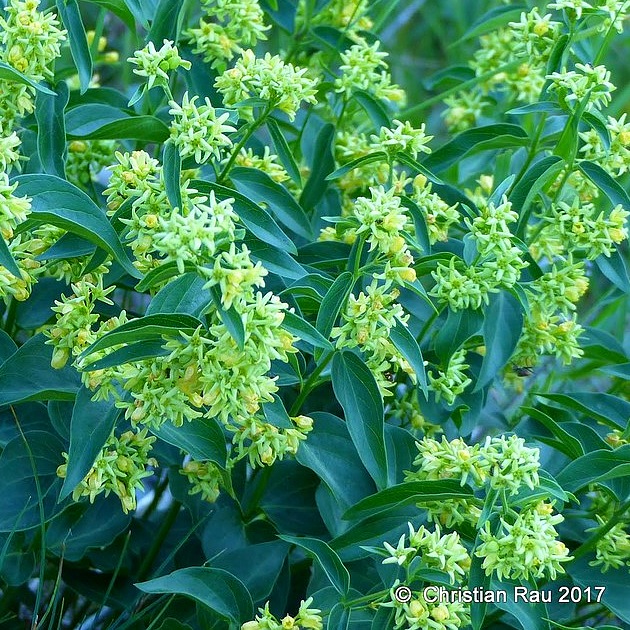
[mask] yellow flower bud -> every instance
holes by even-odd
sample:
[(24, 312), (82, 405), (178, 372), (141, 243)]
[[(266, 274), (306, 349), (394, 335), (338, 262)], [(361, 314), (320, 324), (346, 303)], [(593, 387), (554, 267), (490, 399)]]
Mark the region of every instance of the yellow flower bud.
[(443, 604), (438, 606), (431, 611), (431, 616), (435, 621), (439, 622), (443, 622), (449, 619), (450, 615), (448, 608)]

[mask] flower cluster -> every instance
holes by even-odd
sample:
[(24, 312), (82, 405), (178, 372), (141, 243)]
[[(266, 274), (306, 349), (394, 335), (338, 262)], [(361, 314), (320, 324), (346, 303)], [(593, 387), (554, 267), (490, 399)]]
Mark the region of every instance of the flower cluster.
[(404, 91), (392, 83), (391, 76), (387, 69), (387, 64), (384, 60), (389, 54), (378, 50), (381, 42), (377, 41), (370, 46), (363, 38), (357, 43), (341, 54), (340, 76), (335, 79), (335, 90), (349, 97), (356, 90), (361, 90), (372, 92), (376, 98), (383, 98), (398, 102), (402, 101), (405, 97)]
[(314, 598), (310, 597), (306, 600), (301, 601), (298, 612), (295, 616), (287, 615), (279, 621), (269, 610), (269, 603), (267, 602), (263, 608), (259, 608), (258, 613), (254, 620), (243, 623), (240, 630), (323, 630), (323, 624), (319, 609), (310, 608)]
[[(60, 54), (61, 43), (65, 40), (65, 31), (59, 28), (60, 24), (55, 13), (38, 11), (40, 0), (10, 0), (7, 5), (4, 16), (0, 14), (0, 60), (8, 64), (35, 82), (53, 78), (52, 63)], [(32, 112), (34, 107), (34, 87), (10, 81), (3, 81), (0, 90), (0, 111), (2, 111), (2, 125), (5, 133), (10, 131), (16, 119)]]
[(467, 265), (453, 256), (447, 266), (439, 262), (436, 269), (432, 274), (436, 282), (431, 294), (448, 303), (451, 310), (460, 310), (464, 308), (478, 309), (484, 303), (489, 304), (489, 294), (503, 288), (510, 288), (520, 279), (521, 270), (528, 265), (523, 259), (521, 250), (514, 245), (514, 238), (508, 224), (517, 221), (518, 215), (512, 209), (511, 203), (504, 197), (499, 206), (489, 201), (480, 208), (480, 214), (471, 221), (466, 217), (465, 221), (476, 247), (477, 254), (474, 265)]
[(480, 533), (481, 542), (474, 554), (483, 559), (482, 567), (488, 576), (495, 572), (500, 581), (503, 577), (511, 579), (539, 579), (548, 577), (553, 580), (559, 574), (565, 573), (562, 563), (571, 560), (568, 549), (562, 542), (557, 540), (558, 536), (555, 526), (565, 520), (561, 514), (553, 514), (553, 504), (542, 502), (524, 508), (516, 515), (511, 513), (500, 518), (496, 532), (488, 520)]
[(555, 72), (545, 77), (551, 81), (550, 90), (557, 92), (561, 103), (565, 103), (570, 108), (576, 108), (586, 100), (585, 107), (587, 111), (593, 108), (600, 109), (610, 103), (611, 99), (610, 93), (617, 88), (610, 81), (610, 72), (602, 65), (594, 67), (588, 64), (576, 63), (575, 70), (568, 71), (565, 69), (561, 72)]
[[(596, 558), (589, 562), (590, 566), (597, 566), (601, 567), (601, 572), (605, 573), (611, 568), (615, 569), (620, 568), (626, 565), (630, 566), (630, 534), (626, 531), (626, 527), (625, 523), (618, 523), (610, 529), (597, 541), (595, 549), (596, 553)], [(605, 522), (597, 513), (596, 518), (600, 526), (604, 526)], [(599, 528), (594, 528), (586, 531), (595, 531)]]
[(383, 564), (394, 563), (400, 565), (409, 566), (416, 557), (420, 557), (426, 566), (446, 573), (449, 577), (450, 583), (453, 584), (465, 578), (471, 564), (471, 559), (466, 549), (460, 542), (459, 535), (455, 532), (442, 535), (438, 524), (432, 532), (428, 530), (422, 525), (416, 532), (411, 523), (408, 523), (409, 529), (408, 543), (405, 533), (401, 536), (396, 547), (385, 541), (384, 546), (388, 555), (383, 561)]
[[(148, 435), (148, 430), (144, 429), (138, 432), (127, 431), (118, 437), (113, 434), (109, 437), (84, 479), (75, 487), (72, 497), (75, 501), (84, 496), (88, 496), (91, 503), (100, 494), (104, 492), (106, 497), (112, 492), (120, 498), (123, 510), (126, 514), (136, 508), (136, 501), (135, 490), (143, 488), (142, 479), (153, 474), (147, 470), (147, 466), (157, 467), (157, 461), (148, 455), (156, 438)], [(56, 472), (59, 477), (65, 478), (67, 473), (67, 463), (60, 465)], [(67, 453), (62, 453), (67, 462), (68, 457)]]
[(268, 101), (270, 108), (277, 108), (285, 113), (293, 121), (302, 102), (317, 103), (315, 98), (317, 81), (310, 78), (306, 75), (308, 69), (296, 67), (289, 63), (285, 63), (279, 56), (266, 53), (264, 57), (257, 57), (253, 51), (248, 49), (244, 51), (234, 67), (222, 73), (215, 81), (215, 87), (223, 96), (224, 103), (228, 108), (251, 98)]
[(416, 376), (412, 368), (392, 343), (390, 339), (390, 331), (395, 326), (405, 326), (408, 318), (401, 305), (396, 303), (399, 292), (388, 285), (380, 285), (375, 279), (365, 292), (360, 292), (358, 296), (350, 296), (343, 315), (344, 324), (340, 327), (334, 328), (330, 336), (337, 339), (336, 348), (358, 347), (366, 354), (366, 363), (372, 372), (383, 395), (391, 395), (392, 378), (396, 370), (400, 368), (415, 380)]
[(428, 376), (429, 383), (431, 388), (435, 394), (436, 402), (443, 398), (448, 405), (452, 405), (455, 401), (456, 397), (464, 392), (467, 386), (472, 382), (471, 378), (467, 376), (465, 371), (470, 367), (465, 363), (466, 357), (466, 351), (462, 348), (454, 353), (449, 359), (446, 370), (437, 370), (437, 372), (429, 371)]
[(371, 136), (372, 146), (375, 150), (382, 150), (391, 155), (395, 155), (400, 152), (409, 154), (415, 158), (420, 152), (425, 153), (430, 153), (431, 149), (425, 145), (432, 140), (433, 136), (427, 136), (425, 132), (425, 127), (424, 123), (417, 129), (412, 126), (409, 122), (404, 122), (394, 119), (392, 128), (381, 127), (379, 134)]
[(438, 194), (432, 191), (432, 185), (424, 175), (418, 175), (413, 179), (412, 186), (412, 191), (410, 197), (418, 206), (422, 211), (425, 218), (430, 242), (433, 244), (439, 241), (447, 241), (450, 228), (459, 223), (461, 216), (457, 208), (457, 204), (449, 206)]
[(158, 51), (151, 40), (143, 49), (135, 52), (133, 57), (128, 58), (129, 62), (137, 67), (132, 71), (137, 75), (146, 78), (147, 82), (146, 85), (147, 89), (151, 89), (154, 85), (158, 85), (167, 88), (169, 80), (169, 73), (181, 67), (187, 70), (191, 69), (191, 62), (182, 59), (176, 46), (173, 45), (173, 42), (165, 39), (161, 48)]
[[(494, 96), (503, 93), (510, 102), (519, 101), (529, 103), (537, 100), (545, 84), (547, 63), (554, 45), (560, 35), (561, 23), (551, 19), (551, 14), (541, 15), (536, 8), (526, 13), (521, 13), (519, 22), (510, 22), (507, 26), (481, 36), (480, 41), (481, 46), (470, 63), (478, 78), (484, 76), (483, 81), (472, 89), (451, 96), (445, 101), (449, 108), (444, 114), (445, 121), (451, 130), (462, 131), (476, 124), (484, 112), (486, 95)], [(493, 99), (487, 99), (488, 104)]]
[(390, 399), (386, 412), (390, 418), (398, 421), (401, 425), (414, 431), (421, 431), (426, 437), (432, 437), (436, 434), (442, 432), (441, 426), (428, 421), (422, 413), (419, 407), (418, 400), (418, 390), (414, 387), (407, 387), (402, 394), (398, 390), (396, 396)]
[(230, 115), (228, 111), (218, 116), (209, 99), (205, 97), (205, 105), (196, 106), (197, 95), (190, 100), (187, 91), (180, 105), (174, 101), (170, 101), (171, 108), (169, 112), (174, 118), (170, 128), (171, 139), (178, 148), (182, 157), (193, 156), (198, 164), (206, 162), (212, 157), (219, 161), (221, 147), (232, 147), (232, 141), (224, 134), (235, 132), (236, 128), (226, 123)]
[(630, 122), (626, 122), (627, 113), (624, 113), (618, 120), (608, 115), (606, 129), (610, 137), (610, 146), (605, 146), (601, 136), (593, 129), (579, 133), (580, 137), (584, 142), (580, 150), (585, 159), (598, 163), (603, 168), (614, 178), (618, 178), (630, 170)]
[(66, 164), (66, 175), (68, 180), (79, 187), (86, 187), (91, 181), (95, 181), (100, 172), (105, 168), (111, 165), (115, 157), (117, 142), (109, 140), (74, 140), (68, 143), (68, 154)]
[(211, 462), (188, 460), (180, 471), (181, 474), (186, 476), (192, 487), (189, 491), (190, 495), (200, 494), (203, 500), (212, 503), (216, 501), (220, 492), (220, 485), (222, 481), (222, 474), (219, 468)]
[[(66, 364), (71, 355), (77, 356), (92, 343), (96, 340), (97, 334), (93, 329), (94, 324), (98, 321), (100, 315), (93, 313), (97, 300), (113, 306), (113, 302), (107, 297), (114, 290), (114, 286), (104, 288), (102, 274), (85, 275), (82, 280), (71, 286), (73, 293), (68, 297), (62, 295), (60, 300), (56, 300), (52, 310), (57, 313), (56, 324), (44, 332), (49, 338), (48, 344), (53, 345), (52, 367), (59, 369)], [(114, 321), (123, 323), (126, 315), (122, 311), (121, 316)]]
[(186, 33), (194, 47), (192, 52), (202, 55), (205, 61), (211, 64), (213, 68), (225, 69), (226, 63), (232, 59), (236, 53), (243, 53), (243, 46), (250, 47), (256, 45), (258, 41), (267, 39), (265, 33), (270, 27), (264, 24), (264, 14), (257, 0), (202, 0), (204, 15), (200, 20), (198, 27), (189, 29)]

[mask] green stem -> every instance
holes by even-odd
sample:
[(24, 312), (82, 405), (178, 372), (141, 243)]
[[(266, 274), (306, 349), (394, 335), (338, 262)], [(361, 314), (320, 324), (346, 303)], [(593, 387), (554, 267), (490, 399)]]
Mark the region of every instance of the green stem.
[(169, 509), (161, 525), (151, 546), (142, 563), (138, 572), (138, 581), (142, 581), (147, 577), (156, 558), (170, 530), (174, 524), (181, 508), (181, 503), (175, 500)]
[(597, 543), (616, 525), (621, 521), (627, 511), (630, 507), (630, 500), (623, 503), (617, 511), (613, 515), (606, 524), (599, 528), (595, 534), (575, 551), (573, 555), (574, 559), (582, 557), (596, 547)]
[(10, 296), (8, 305), (6, 313), (6, 317), (4, 325), (4, 329), (6, 333), (10, 336), (14, 333), (14, 326), (16, 317), (17, 301), (13, 296)]
[(320, 362), (313, 371), (303, 386), (296, 400), (289, 411), (290, 416), (296, 416), (301, 408), (302, 404), (317, 384), (318, 377), (333, 357), (334, 352), (329, 352), (323, 356)]
[(270, 466), (267, 466), (258, 470), (256, 477), (258, 483), (252, 494), (251, 498), (248, 502), (249, 504), (244, 514), (244, 522), (249, 523), (256, 516), (255, 512), (265, 492), (272, 470)]
[(508, 192), (508, 197), (515, 187), (525, 174), (537, 153), (540, 140), (543, 131), (547, 116), (547, 114), (543, 113), (537, 128), (527, 157), (525, 162), (517, 175)]
[(271, 103), (268, 103), (260, 117), (244, 127), (245, 132), (241, 141), (237, 144), (228, 161), (217, 179), (217, 183), (222, 184), (227, 177), (239, 153), (253, 134), (265, 121), (275, 106)]

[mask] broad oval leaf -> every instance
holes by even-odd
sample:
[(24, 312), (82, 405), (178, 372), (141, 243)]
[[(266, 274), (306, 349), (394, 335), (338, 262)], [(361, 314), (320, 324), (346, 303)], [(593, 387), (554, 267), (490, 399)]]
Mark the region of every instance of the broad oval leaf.
[(317, 316), (316, 325), (317, 330), (325, 337), (329, 337), (336, 320), (355, 283), (353, 276), (350, 272), (342, 272), (336, 279), (324, 297)]
[(406, 482), (387, 488), (375, 494), (365, 498), (353, 506), (343, 515), (343, 519), (354, 520), (359, 520), (374, 514), (397, 507), (413, 504), (462, 498), (470, 500), (473, 496), (472, 490), (467, 486), (462, 486), (458, 480), (443, 479), (445, 480), (437, 480)]
[(162, 336), (176, 337), (183, 333), (190, 334), (202, 325), (201, 321), (190, 315), (179, 313), (162, 314), (158, 313), (129, 321), (101, 337), (90, 346), (79, 356), (83, 359), (95, 352), (117, 345), (132, 343), (145, 339), (158, 338)]
[(520, 126), (507, 123), (498, 123), (464, 131), (439, 149), (435, 151), (422, 161), (422, 165), (426, 168), (438, 172), (445, 170), (463, 157), (469, 154), (487, 150), (505, 148), (526, 146), (529, 142), (527, 132)]
[(67, 230), (87, 239), (114, 257), (129, 274), (137, 278), (142, 277), (127, 255), (117, 234), (102, 210), (82, 191), (72, 184), (53, 175), (39, 174), (17, 176), (20, 186), (20, 192), (32, 198), (30, 218), (48, 223)]
[(246, 587), (240, 580), (230, 573), (222, 569), (207, 567), (190, 567), (175, 571), (171, 574), (136, 584), (137, 588), (146, 593), (155, 594), (180, 594), (191, 598), (203, 604), (235, 624), (240, 624), (251, 619), (254, 612), (252, 599)]
[(60, 501), (70, 495), (74, 489), (88, 473), (100, 451), (111, 434), (120, 411), (114, 404), (113, 400), (99, 401), (91, 401), (93, 394), (85, 385), (78, 392), (72, 414), (70, 429), (70, 444), (66, 476), (59, 496)]
[(56, 86), (57, 92), (56, 96), (40, 93), (36, 95), (35, 115), (38, 128), (37, 143), (40, 162), (45, 173), (65, 178), (65, 166), (64, 159), (66, 151), (66, 138), (64, 112), (69, 96), (69, 91), (66, 83), (62, 81)]
[(52, 346), (45, 343), (46, 339), (41, 333), (30, 339), (5, 361), (0, 366), (0, 406), (28, 400), (72, 400), (81, 386), (81, 380), (77, 371), (69, 365), (58, 370), (51, 367), (52, 354), (53, 350)]
[(68, 32), (68, 37), (71, 53), (77, 69), (80, 81), (81, 93), (85, 93), (89, 86), (92, 76), (93, 65), (89, 46), (79, 7), (77, 0), (56, 0), (56, 4), (59, 16), (62, 20), (65, 27)]
[(294, 335), (316, 347), (331, 351), (333, 350), (332, 344), (313, 326), (302, 318), (295, 314), (287, 311), (284, 316), (282, 327)]
[(520, 302), (508, 292), (502, 291), (490, 297), (490, 303), (486, 311), (482, 328), (485, 344), (485, 353), (480, 371), (474, 391), (478, 391), (493, 381), (501, 369), (507, 364), (515, 349), (521, 334), (524, 318)]
[(352, 352), (346, 351), (334, 354), (332, 365), (332, 382), (335, 395), (343, 407), (349, 431), (360, 458), (379, 488), (386, 487), (388, 475), (387, 456), (384, 435), (384, 416), (383, 401), (374, 377), (369, 369), (361, 359)]
[(280, 184), (276, 182), (267, 174), (257, 169), (240, 167), (235, 167), (230, 172), (230, 178), (238, 190), (252, 201), (256, 203), (264, 202), (273, 215), (283, 224), (295, 233), (307, 239), (312, 240), (312, 229), (309, 220), (304, 211), (291, 194)]
[(427, 377), (421, 350), (414, 336), (412, 335), (407, 326), (397, 320), (395, 326), (390, 329), (390, 340), (412, 367), (416, 375), (418, 384), (426, 398), (428, 395), (428, 388)]
[(234, 200), (233, 207), (243, 224), (258, 238), (262, 241), (280, 249), (296, 254), (297, 250), (293, 241), (286, 236), (268, 212), (237, 191), (215, 183), (198, 180), (193, 180), (190, 185), (199, 192), (206, 193), (214, 191), (217, 198), (221, 200), (230, 198)]
[(281, 539), (296, 545), (300, 547), (306, 551), (308, 555), (316, 559), (333, 586), (343, 597), (348, 593), (350, 586), (350, 576), (348, 571), (337, 554), (326, 542), (314, 538), (279, 535)]
[(225, 433), (216, 419), (200, 419), (193, 422), (188, 422), (177, 428), (170, 422), (164, 423), (158, 427), (151, 428), (152, 433), (161, 439), (181, 449), (192, 456), (195, 460), (212, 461), (224, 470), (226, 468), (227, 452)]

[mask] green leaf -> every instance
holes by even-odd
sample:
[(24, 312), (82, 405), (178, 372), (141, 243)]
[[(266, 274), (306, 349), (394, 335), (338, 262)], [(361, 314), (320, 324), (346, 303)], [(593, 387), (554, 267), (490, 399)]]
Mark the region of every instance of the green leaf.
[[(599, 567), (593, 567), (589, 565), (589, 561), (595, 558), (584, 557), (567, 564), (567, 571), (576, 584), (584, 588), (591, 586), (592, 590), (597, 587), (604, 587), (605, 589), (601, 598), (601, 602), (620, 619), (626, 623), (630, 623), (630, 599), (628, 595), (628, 571), (626, 567), (609, 569), (606, 573), (602, 573)], [(604, 630), (605, 626), (597, 624), (600, 629)], [(595, 590), (594, 595), (599, 591)]]
[(312, 229), (309, 220), (304, 211), (289, 192), (281, 184), (277, 183), (267, 174), (257, 169), (236, 167), (230, 171), (230, 178), (238, 190), (252, 201), (258, 204), (264, 202), (273, 215), (283, 224), (297, 234), (312, 241)]
[(342, 518), (349, 520), (360, 520), (380, 512), (407, 505), (461, 498), (470, 500), (473, 496), (472, 490), (467, 486), (463, 486), (456, 480), (446, 480), (405, 482), (385, 489), (373, 495), (366, 497), (346, 511)]
[(163, 155), (163, 177), (167, 196), (172, 209), (177, 208), (181, 211), (183, 208), (182, 204), (181, 185), (180, 181), (181, 177), (181, 168), (182, 160), (178, 149), (173, 142), (169, 141), (164, 144)]
[(131, 32), (135, 32), (135, 20), (134, 16), (127, 6), (124, 0), (86, 0), (86, 1), (103, 7), (108, 9), (124, 22)]
[(59, 16), (62, 20), (65, 27), (68, 32), (71, 53), (78, 72), (82, 94), (86, 92), (92, 78), (92, 60), (89, 46), (77, 0), (56, 0), (56, 4)]
[(407, 326), (396, 320), (395, 326), (390, 329), (390, 340), (412, 367), (416, 375), (418, 383), (426, 398), (428, 395), (428, 387), (425, 367), (421, 350), (414, 336), (412, 335)]
[(558, 439), (554, 441), (556, 448), (572, 459), (576, 459), (585, 453), (579, 440), (563, 429), (562, 423), (556, 422), (552, 417), (541, 410), (533, 407), (522, 406), (521, 411), (529, 416), (542, 425)]
[[(210, 292), (202, 287), (207, 283), (204, 279), (199, 277), (196, 272), (190, 272), (182, 275), (164, 286), (153, 298), (146, 311), (146, 315), (154, 315), (160, 313), (184, 313), (196, 317), (200, 317), (212, 300)], [(168, 270), (163, 270), (165, 275)]]
[(597, 450), (589, 452), (570, 463), (556, 476), (559, 484), (567, 491), (575, 492), (592, 483), (601, 482), (630, 475), (630, 445), (624, 445), (613, 451), (609, 450)]
[(69, 136), (73, 138), (109, 140), (124, 139), (158, 143), (165, 142), (169, 137), (169, 130), (165, 123), (155, 116), (145, 115), (131, 115), (119, 108), (104, 104), (96, 103), (89, 103), (72, 108), (66, 115), (66, 129)]
[(348, 508), (362, 498), (374, 492), (374, 485), (363, 465), (349, 434), (347, 424), (340, 419), (328, 413), (316, 412), (311, 414), (314, 421), (314, 426), (307, 439), (300, 446), (296, 455), (297, 460), (300, 464), (313, 470), (330, 490), (337, 504), (342, 508)]
[(281, 539), (298, 546), (305, 550), (309, 556), (317, 560), (324, 572), (335, 589), (343, 596), (348, 593), (350, 586), (350, 576), (348, 571), (335, 551), (326, 542), (313, 538), (279, 535)]
[(480, 371), (474, 391), (478, 391), (493, 381), (502, 368), (506, 365), (513, 353), (519, 340), (522, 330), (524, 317), (520, 302), (507, 291), (502, 291), (490, 297), (490, 303), (486, 311), (482, 329), (485, 345), (485, 353)]
[(245, 337), (245, 326), (241, 316), (236, 310), (233, 305), (228, 309), (224, 308), (221, 302), (221, 292), (219, 286), (215, 285), (209, 290), (217, 313), (240, 349), (244, 349)]
[(388, 160), (388, 156), (385, 152), (379, 151), (380, 152), (371, 153), (355, 159), (342, 166), (326, 177), (326, 181), (333, 181), (341, 178), (351, 171), (364, 165), (376, 162), (385, 162)]
[(240, 193), (234, 190), (215, 183), (198, 180), (193, 180), (190, 185), (201, 193), (207, 193), (214, 191), (217, 199), (222, 200), (230, 198), (234, 199), (233, 207), (243, 224), (260, 240), (281, 250), (285, 250), (297, 255), (297, 250), (293, 242), (279, 227), (269, 213)]
[(522, 585), (505, 579), (500, 582), (492, 578), (490, 588), (491, 591), (505, 590), (507, 594), (507, 601), (503, 602), (501, 598), (495, 604), (499, 609), (504, 610), (512, 615), (523, 630), (549, 630), (549, 624), (547, 620), (549, 615), (545, 604), (541, 603), (525, 602), (520, 599), (516, 601), (514, 595), (514, 587)]
[(57, 92), (56, 96), (41, 93), (37, 93), (36, 100), (35, 115), (38, 127), (37, 142), (39, 159), (45, 173), (65, 178), (65, 167), (64, 158), (66, 151), (66, 138), (64, 114), (64, 110), (68, 102), (69, 91), (66, 83), (62, 81), (56, 86)]
[(599, 421), (612, 428), (626, 430), (630, 416), (630, 402), (609, 394), (603, 393), (578, 392), (570, 394), (535, 393), (539, 396), (555, 402), (566, 408), (576, 410)]
[(379, 488), (387, 486), (387, 455), (384, 437), (384, 416), (383, 401), (374, 377), (369, 369), (359, 357), (350, 351), (335, 353), (332, 363), (332, 383), (335, 394), (344, 410), (349, 432), (363, 463)]
[(185, 275), (193, 271), (196, 276), (197, 266), (190, 262), (184, 262), (184, 274), (181, 274), (177, 265), (178, 261), (173, 260), (169, 262), (163, 263), (148, 272), (142, 280), (135, 287), (136, 291), (140, 292), (144, 292), (156, 286), (164, 284), (169, 280), (174, 277)]
[(416, 240), (421, 247), (425, 255), (430, 255), (432, 249), (426, 220), (424, 214), (415, 202), (407, 196), (400, 196), (401, 203), (410, 213), (413, 220)]
[(297, 185), (301, 187), (302, 183), (300, 171), (286, 140), (277, 123), (273, 118), (268, 118), (266, 124), (272, 139), (277, 154), (283, 166), (291, 178)]
[(527, 170), (523, 177), (514, 187), (509, 196), (514, 208), (519, 214), (516, 230), (516, 235), (522, 236), (529, 220), (530, 214), (530, 206), (536, 197), (550, 182), (556, 178), (564, 166), (564, 162), (559, 156), (548, 156), (534, 164)]
[(137, 588), (146, 593), (155, 594), (177, 594), (189, 597), (207, 606), (215, 612), (225, 617), (235, 624), (240, 624), (253, 618), (254, 612), (251, 596), (242, 582), (230, 573), (221, 569), (206, 567), (190, 567), (175, 571), (171, 574), (148, 581), (136, 584)]
[(2, 501), (0, 501), (0, 532), (22, 531), (39, 526), (41, 521), (40, 516), (37, 485), (34, 476), (36, 472), (41, 492), (44, 521), (48, 521), (52, 516), (56, 508), (56, 493), (51, 489), (60, 482), (55, 472), (61, 461), (61, 453), (64, 448), (63, 444), (53, 433), (42, 431), (30, 431), (24, 436), (28, 442), (28, 450), (21, 435), (14, 438), (8, 443), (0, 455), (0, 473), (2, 481)]
[(151, 314), (125, 323), (101, 337), (92, 344), (80, 355), (81, 360), (98, 351), (117, 345), (131, 343), (145, 339), (155, 339), (163, 336), (178, 337), (180, 333), (191, 334), (202, 325), (200, 320), (190, 315), (180, 313), (160, 314)]
[(81, 386), (80, 376), (75, 369), (68, 365), (60, 370), (53, 369), (50, 364), (53, 350), (52, 346), (45, 343), (46, 339), (41, 333), (31, 338), (4, 362), (0, 367), (0, 406), (30, 400), (72, 400)]
[(32, 87), (38, 91), (46, 94), (54, 96), (55, 93), (42, 84), (34, 81), (5, 62), (0, 61), (0, 80), (15, 82)]
[(337, 278), (326, 294), (317, 315), (316, 326), (317, 330), (326, 338), (328, 338), (340, 312), (344, 305), (355, 283), (353, 276), (350, 272), (342, 272)]
[(212, 418), (196, 422), (187, 422), (178, 428), (168, 421), (157, 427), (152, 427), (151, 432), (162, 440), (179, 448), (196, 460), (210, 461), (216, 464), (222, 469), (226, 469), (227, 454), (226, 439), (223, 429), (216, 419)]
[(528, 8), (524, 5), (520, 4), (511, 4), (509, 5), (496, 7), (488, 11), (476, 19), (472, 25), (460, 39), (450, 45), (450, 47), (456, 46), (463, 42), (480, 36), (489, 32), (505, 26), (508, 22), (517, 20), (522, 12)]
[(164, 39), (173, 40), (177, 40), (177, 28), (180, 12), (182, 10), (183, 0), (159, 0), (147, 39), (154, 42), (159, 48), (162, 44)]
[(63, 555), (64, 561), (77, 562), (83, 558), (89, 549), (108, 546), (116, 537), (127, 529), (131, 520), (131, 516), (122, 512), (119, 499), (113, 494), (108, 497), (98, 496), (93, 504), (87, 502), (72, 504), (52, 520), (48, 525), (46, 532), (46, 542), (47, 550), (59, 556)]
[(227, 571), (242, 581), (249, 592), (254, 602), (258, 602), (266, 600), (274, 588), (284, 564), (288, 549), (286, 544), (281, 541), (272, 541), (248, 546), (244, 548), (226, 552), (211, 560), (211, 568), (218, 568)]
[(59, 497), (60, 501), (70, 495), (74, 489), (88, 473), (100, 451), (111, 434), (120, 411), (115, 405), (113, 401), (92, 401), (93, 392), (84, 386), (78, 392), (72, 414), (70, 429), (70, 443), (66, 476)]
[(4, 267), (17, 278), (21, 278), (21, 272), (4, 238), (0, 238), (0, 265)]
[(87, 239), (114, 257), (128, 273), (138, 279), (140, 275), (127, 255), (117, 234), (101, 209), (82, 191), (72, 184), (53, 175), (32, 174), (17, 177), (21, 193), (32, 198), (30, 219), (46, 222), (69, 231)]
[(329, 351), (333, 350), (331, 343), (314, 327), (302, 318), (295, 314), (287, 311), (285, 314), (282, 326), (285, 330), (316, 347), (322, 348)]
[(335, 135), (335, 128), (331, 123), (326, 123), (322, 127), (316, 139), (314, 149), (314, 162), (311, 166), (311, 173), (300, 197), (300, 206), (309, 211), (316, 206), (323, 197), (328, 186), (327, 177), (335, 168), (335, 162), (333, 152), (333, 143)]
[(628, 270), (625, 258), (616, 248), (608, 258), (602, 254), (596, 258), (595, 262), (603, 275), (607, 278), (617, 287), (625, 293), (630, 293), (630, 278), (628, 274)]
[(446, 322), (440, 329), (434, 340), (434, 348), (436, 353), (442, 361), (446, 362), (466, 341), (480, 332), (484, 319), (483, 314), (479, 311), (462, 310), (458, 311), (449, 311)]
[(438, 172), (445, 170), (467, 155), (483, 151), (502, 148), (508, 148), (525, 146), (529, 145), (529, 139), (526, 131), (521, 126), (505, 123), (498, 123), (481, 127), (470, 129), (459, 134), (452, 140), (425, 158), (422, 163), (425, 168)]
[(376, 99), (368, 92), (361, 90), (357, 90), (353, 92), (352, 97), (364, 110), (372, 122), (374, 130), (378, 133), (382, 127), (390, 128), (391, 122), (386, 110), (382, 103)]
[(292, 256), (286, 252), (266, 244), (252, 236), (248, 236), (244, 242), (250, 250), (251, 257), (255, 262), (261, 261), (266, 269), (271, 272), (289, 280), (295, 280), (303, 277), (308, 273), (305, 268), (298, 264)]
[(596, 163), (584, 160), (578, 163), (579, 168), (609, 199), (614, 206), (621, 204), (625, 210), (630, 209), (630, 198), (624, 188), (616, 181), (600, 166)]
[(157, 340), (152, 340), (139, 341), (120, 348), (95, 361), (82, 366), (82, 370), (89, 371), (94, 371), (122, 365), (131, 362), (168, 355), (170, 351), (164, 348), (164, 342), (161, 338)]

